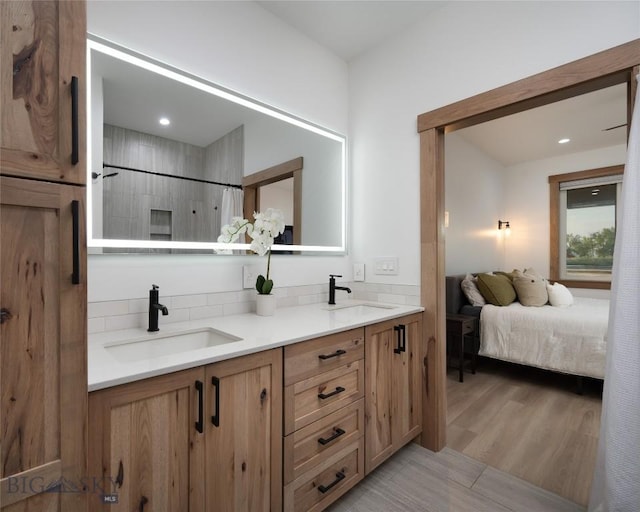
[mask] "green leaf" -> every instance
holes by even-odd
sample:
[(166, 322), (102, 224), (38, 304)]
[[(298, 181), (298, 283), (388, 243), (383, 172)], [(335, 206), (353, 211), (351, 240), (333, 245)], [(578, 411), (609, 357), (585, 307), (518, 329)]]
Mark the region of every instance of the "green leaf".
[(273, 280), (269, 279), (267, 281), (266, 279), (262, 287), (262, 294), (270, 294), (273, 287)]
[(259, 275), (257, 278), (256, 285), (256, 289), (259, 294), (263, 294), (262, 288), (263, 289), (264, 282), (266, 281), (264, 276), (263, 275)]

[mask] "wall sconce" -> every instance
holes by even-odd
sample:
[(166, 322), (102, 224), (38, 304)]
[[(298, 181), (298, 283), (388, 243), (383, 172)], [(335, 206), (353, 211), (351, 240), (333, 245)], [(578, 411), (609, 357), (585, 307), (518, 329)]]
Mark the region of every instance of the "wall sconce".
[(510, 233), (510, 222), (508, 221), (503, 221), (499, 220), (498, 223), (498, 229), (499, 231), (504, 230), (506, 235), (509, 235)]

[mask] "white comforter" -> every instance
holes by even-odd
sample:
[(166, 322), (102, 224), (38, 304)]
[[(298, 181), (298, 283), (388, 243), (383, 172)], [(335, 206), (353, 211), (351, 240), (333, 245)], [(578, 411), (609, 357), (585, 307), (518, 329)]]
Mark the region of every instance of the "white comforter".
[(575, 297), (573, 306), (565, 307), (553, 307), (548, 305), (540, 307), (526, 307), (517, 302), (505, 307), (487, 305), (482, 308), (480, 325), (481, 331), (480, 355), (566, 373), (599, 378), (604, 378), (609, 305), (609, 300)]

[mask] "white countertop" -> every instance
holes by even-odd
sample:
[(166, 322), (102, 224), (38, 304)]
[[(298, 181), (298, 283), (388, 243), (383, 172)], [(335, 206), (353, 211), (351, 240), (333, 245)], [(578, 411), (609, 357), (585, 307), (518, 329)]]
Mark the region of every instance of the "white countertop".
[[(423, 311), (423, 307), (374, 303), (370, 301), (343, 301), (334, 307), (323, 303), (277, 309), (274, 316), (262, 317), (252, 313), (175, 323), (163, 324), (160, 316), (160, 331), (152, 334), (141, 328), (90, 334), (88, 345), (88, 388), (90, 392), (97, 390), (236, 357), (319, 337)], [(152, 337), (165, 338), (170, 333), (178, 334), (205, 328), (211, 328), (241, 339), (228, 343), (131, 361), (123, 360), (122, 352), (117, 356), (109, 346), (125, 344), (128, 340)], [(369, 304), (382, 307), (357, 308), (352, 306)], [(179, 343), (179, 340), (165, 340), (171, 343)]]

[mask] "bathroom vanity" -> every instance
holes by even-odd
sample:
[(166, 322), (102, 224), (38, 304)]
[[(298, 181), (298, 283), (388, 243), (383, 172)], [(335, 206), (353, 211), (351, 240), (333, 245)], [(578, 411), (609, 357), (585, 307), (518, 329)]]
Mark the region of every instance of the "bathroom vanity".
[[(338, 306), (319, 304), (280, 309), (273, 318), (246, 314), (162, 326), (157, 334), (135, 329), (89, 336), (89, 472), (99, 478), (105, 493), (93, 495), (92, 506), (106, 510), (272, 511), (321, 511), (349, 490), (371, 470), (421, 432), (421, 392), (422, 370), (420, 346), (422, 308), (348, 301)], [(165, 347), (154, 352), (154, 342)]]

